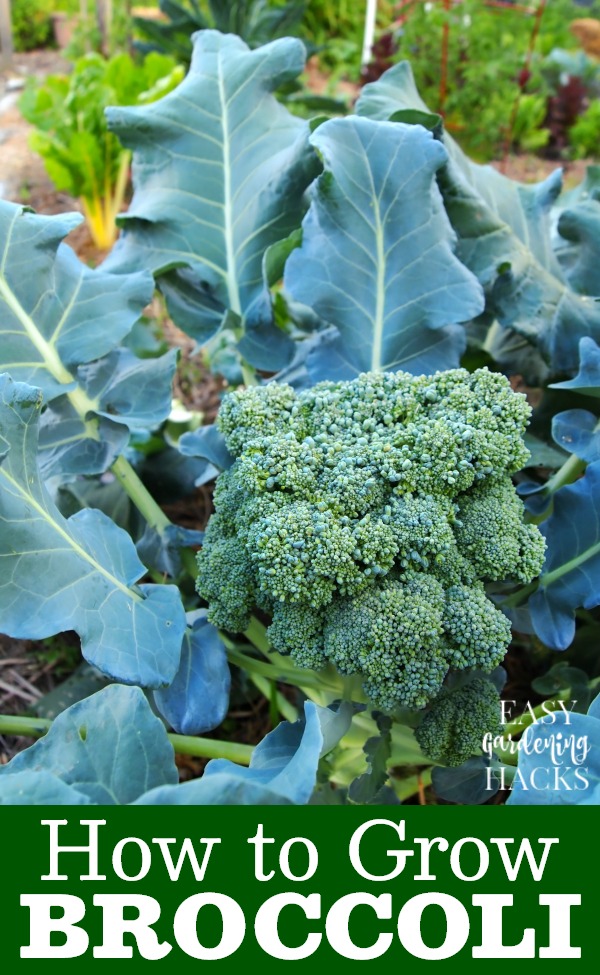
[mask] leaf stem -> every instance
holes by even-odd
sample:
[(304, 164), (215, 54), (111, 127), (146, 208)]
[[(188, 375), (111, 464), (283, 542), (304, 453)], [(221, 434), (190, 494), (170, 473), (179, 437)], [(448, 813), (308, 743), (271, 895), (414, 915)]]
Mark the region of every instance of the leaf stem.
[[(167, 736), (177, 754), (187, 755), (204, 758), (224, 758), (242, 765), (248, 765), (254, 750), (253, 746), (241, 743), (223, 741), (193, 736), (188, 736), (169, 733)], [(52, 725), (52, 721), (48, 719), (23, 716), (0, 715), (0, 734), (6, 734), (31, 737), (40, 737), (46, 734)]]
[[(148, 524), (153, 529), (160, 535), (172, 524), (170, 520), (162, 510), (149, 492), (132, 466), (122, 454), (114, 462), (111, 469), (116, 478)], [(197, 564), (194, 552), (188, 548), (180, 548), (179, 553), (183, 567), (193, 580), (197, 574)]]
[(580, 458), (576, 454), (572, 454), (554, 474), (549, 478), (544, 487), (544, 495), (550, 497), (557, 491), (564, 486), (573, 483), (586, 468), (586, 462)]
[(227, 649), (227, 656), (230, 662), (243, 669), (251, 676), (257, 675), (272, 681), (279, 681), (303, 688), (323, 688), (323, 682), (315, 672), (302, 670), (293, 666), (289, 668), (279, 668), (276, 663), (267, 663), (245, 653), (221, 632), (221, 637)]
[(191, 736), (178, 735), (170, 732), (167, 736), (177, 754), (206, 758), (223, 758), (245, 766), (249, 765), (255, 747), (242, 743)]
[(117, 479), (146, 521), (150, 527), (160, 533), (166, 529), (171, 523), (162, 510), (148, 491), (131, 465), (121, 454), (113, 463), (111, 469)]
[(240, 644), (234, 643), (228, 635), (221, 631), (221, 638), (225, 644), (230, 661), (250, 672), (258, 673), (275, 680), (290, 684), (305, 692), (314, 702), (324, 706), (336, 699), (349, 699), (350, 691), (353, 702), (370, 703), (363, 691), (358, 674), (348, 678), (342, 678), (331, 664), (319, 672), (299, 667), (290, 656), (284, 656), (271, 647), (266, 632), (265, 626), (253, 616), (244, 635), (263, 656), (267, 663), (246, 654)]
[(248, 628), (244, 631), (244, 635), (268, 660), (272, 659), (272, 649), (267, 635), (266, 628), (255, 616), (252, 616)]
[(291, 702), (287, 700), (283, 694), (277, 688), (273, 680), (255, 673), (250, 675), (251, 680), (263, 696), (273, 704), (277, 711), (283, 718), (292, 723), (296, 722), (299, 716), (297, 710)]

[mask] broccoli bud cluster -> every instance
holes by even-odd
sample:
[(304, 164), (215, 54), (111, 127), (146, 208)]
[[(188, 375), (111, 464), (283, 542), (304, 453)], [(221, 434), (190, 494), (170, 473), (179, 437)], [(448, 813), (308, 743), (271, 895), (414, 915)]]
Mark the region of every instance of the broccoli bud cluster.
[(536, 527), (523, 525), (523, 507), (510, 478), (529, 458), (522, 437), (531, 411), (523, 395), (514, 393), (505, 377), (482, 368), (473, 373), (458, 369), (419, 378), (406, 373), (367, 373), (347, 382), (326, 382), (299, 392), (276, 382), (231, 393), (224, 398), (217, 423), (236, 462), (218, 478), (214, 509), (199, 557), (198, 592), (209, 602), (209, 619), (217, 626), (237, 632), (245, 629), (256, 606), (272, 617), (269, 636), (275, 649), (293, 656), (300, 666), (319, 670), (330, 660), (342, 674), (361, 674), (367, 695), (376, 707), (389, 712), (398, 706), (422, 709), (439, 694), (449, 671), (477, 669), (490, 673), (503, 658), (510, 639), (510, 623), (485, 595), (484, 582), (510, 579), (526, 583), (539, 574), (544, 558), (544, 539)]
[(415, 731), (415, 736), (424, 753), (435, 762), (452, 767), (458, 767), (474, 755), (481, 754), (485, 735), (495, 736), (501, 734), (499, 695), (492, 682), (481, 677), (475, 677), (467, 683), (452, 690), (444, 690), (432, 703), (425, 713), (422, 721)]

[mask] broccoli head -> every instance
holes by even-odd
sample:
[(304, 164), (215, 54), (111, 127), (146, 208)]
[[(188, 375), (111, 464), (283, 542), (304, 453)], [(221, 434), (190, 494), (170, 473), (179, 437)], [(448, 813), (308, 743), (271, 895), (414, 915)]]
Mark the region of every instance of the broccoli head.
[(453, 370), (419, 378), (406, 373), (366, 373), (348, 382), (325, 382), (298, 392), (278, 382), (234, 392), (224, 398), (217, 423), (236, 462), (217, 482), (215, 507), (199, 557), (198, 592), (209, 602), (209, 620), (233, 631), (244, 630), (256, 605), (273, 618), (268, 634), (275, 649), (292, 656), (304, 668), (320, 669), (331, 661), (341, 674), (360, 674), (367, 694), (377, 707), (388, 712), (399, 706), (421, 709), (438, 696), (449, 672), (478, 669), (489, 673), (504, 657), (510, 638), (510, 624), (485, 595), (485, 581), (530, 581), (541, 571), (545, 541), (536, 527), (523, 525), (523, 507), (509, 478), (529, 457), (521, 439), (531, 412), (524, 396), (514, 393), (505, 377), (487, 370)]
[(415, 729), (415, 736), (424, 753), (434, 762), (456, 768), (473, 756), (481, 754), (484, 737), (488, 734), (495, 736), (501, 733), (499, 696), (494, 684), (484, 678), (475, 676), (467, 683), (452, 689), (444, 689), (425, 711), (421, 724)]

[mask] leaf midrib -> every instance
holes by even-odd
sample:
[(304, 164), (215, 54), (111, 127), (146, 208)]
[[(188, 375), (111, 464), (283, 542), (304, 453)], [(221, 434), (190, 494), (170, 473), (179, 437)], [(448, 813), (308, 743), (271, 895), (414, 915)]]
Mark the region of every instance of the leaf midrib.
[(217, 61), (218, 88), (221, 105), (221, 117), (223, 148), (224, 192), (224, 232), (226, 253), (227, 273), (226, 277), (230, 308), (235, 313), (241, 316), (242, 312), (240, 299), (236, 276), (235, 248), (233, 237), (230, 145), (229, 140), (229, 121), (228, 104), (225, 93), (223, 72), (221, 50), (219, 50)]
[[(6, 257), (12, 233), (15, 217), (7, 237), (0, 275), (0, 294), (7, 306), (22, 326), (27, 337), (42, 359), (40, 365), (44, 365), (56, 381), (62, 385), (76, 385), (76, 389), (65, 392), (79, 416), (86, 424), (86, 431), (92, 439), (99, 439), (97, 425), (93, 427), (85, 420), (88, 414), (98, 409), (98, 402), (88, 397), (75, 378), (62, 363), (55, 347), (44, 338), (31, 316), (27, 313), (11, 288), (5, 276)], [(68, 311), (73, 306), (79, 286), (55, 331), (55, 336), (62, 329)]]
[(36, 500), (34, 496), (27, 492), (19, 482), (9, 474), (5, 467), (0, 467), (0, 474), (18, 493), (24, 499), (28, 502), (43, 519), (60, 537), (64, 539), (76, 555), (90, 564), (97, 572), (105, 577), (115, 587), (132, 599), (138, 602), (143, 602), (143, 597), (124, 584), (100, 564), (74, 540), (72, 536), (55, 521), (47, 510)]

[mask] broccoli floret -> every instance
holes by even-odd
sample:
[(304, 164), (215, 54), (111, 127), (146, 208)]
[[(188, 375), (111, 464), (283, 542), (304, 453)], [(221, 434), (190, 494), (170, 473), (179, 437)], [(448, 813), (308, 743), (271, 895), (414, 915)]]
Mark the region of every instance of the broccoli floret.
[(413, 576), (405, 583), (389, 580), (350, 600), (337, 601), (327, 615), (325, 630), (325, 653), (342, 674), (362, 674), (365, 691), (376, 707), (388, 712), (398, 706), (419, 709), (437, 694), (448, 671), (448, 664), (440, 650), (443, 646), (442, 618), (445, 602), (443, 587), (432, 577), (422, 574)]
[(528, 582), (541, 571), (545, 553), (545, 539), (535, 527), (523, 525), (524, 504), (516, 494), (511, 480), (507, 477), (500, 480), (482, 484), (470, 491), (459, 499), (459, 512), (455, 535), (459, 550), (473, 565), (480, 579), (499, 580), (511, 578), (523, 582)]
[(291, 418), (291, 410), (295, 400), (294, 390), (289, 385), (272, 383), (261, 387), (251, 387), (243, 391), (243, 395), (235, 394), (224, 397), (217, 420), (217, 427), (224, 436), (229, 451), (236, 457), (243, 452), (244, 448), (250, 441), (261, 437), (274, 435), (279, 437), (284, 433)]
[(272, 644), (282, 654), (292, 654), (297, 664), (302, 668), (320, 670), (325, 666), (327, 660), (324, 650), (324, 635), (325, 613), (296, 604), (276, 603), (273, 612), (273, 621), (266, 632)]
[(446, 593), (446, 605), (443, 623), (445, 632), (451, 644), (449, 654), (453, 669), (479, 669), (489, 673), (502, 661), (511, 638), (511, 626), (506, 616), (496, 608), (486, 595), (482, 585), (478, 584), (474, 586), (456, 585), (449, 588)]
[(474, 677), (470, 682), (454, 689), (444, 689), (429, 706), (415, 732), (415, 736), (422, 750), (432, 761), (446, 766), (457, 767), (475, 755), (481, 754), (483, 741), (486, 734), (497, 735), (501, 733), (499, 696), (493, 684), (484, 678)]
[(433, 565), (440, 563), (455, 549), (456, 545), (452, 528), (455, 518), (454, 504), (444, 496), (422, 495), (409, 495), (394, 497), (390, 506), (388, 518), (398, 545), (398, 561), (400, 566), (405, 567), (412, 565), (427, 570)]
[(213, 516), (206, 532), (203, 548), (198, 555), (198, 567), (204, 598), (209, 602), (208, 619), (215, 625), (234, 632), (241, 632), (247, 628), (250, 620), (251, 611), (256, 603), (253, 567), (247, 552), (235, 536), (228, 537), (222, 534), (220, 522)]
[(511, 579), (528, 583), (540, 570), (545, 545), (537, 527), (523, 525), (523, 509), (509, 477), (528, 457), (521, 438), (531, 411), (523, 395), (514, 393), (504, 376), (481, 369), (472, 374), (460, 368), (419, 378), (406, 373), (366, 373), (349, 382), (325, 382), (299, 392), (275, 382), (226, 395), (217, 422), (236, 461), (218, 480), (213, 514), (199, 561), (198, 591), (210, 604), (211, 620), (229, 629), (241, 629), (254, 605), (273, 617), (268, 634), (275, 649), (292, 654), (301, 667), (321, 668), (330, 660), (342, 674), (360, 674), (367, 694), (380, 709), (391, 712), (398, 706), (421, 709), (437, 696), (450, 671), (492, 670), (503, 657), (510, 640), (510, 623), (485, 595), (484, 581)]
[(321, 465), (321, 455), (313, 441), (307, 440), (299, 442), (291, 431), (286, 437), (276, 436), (266, 437), (249, 442), (238, 461), (237, 474), (240, 483), (246, 490), (257, 493), (276, 489), (287, 490), (304, 495), (313, 494), (316, 483), (316, 473)]

